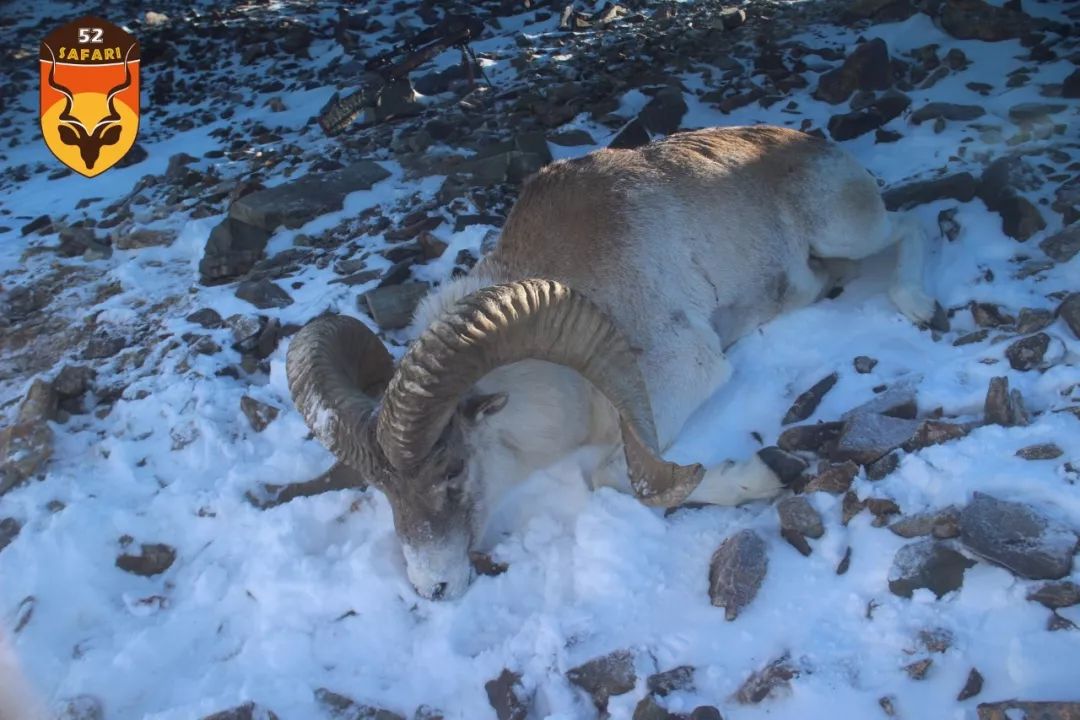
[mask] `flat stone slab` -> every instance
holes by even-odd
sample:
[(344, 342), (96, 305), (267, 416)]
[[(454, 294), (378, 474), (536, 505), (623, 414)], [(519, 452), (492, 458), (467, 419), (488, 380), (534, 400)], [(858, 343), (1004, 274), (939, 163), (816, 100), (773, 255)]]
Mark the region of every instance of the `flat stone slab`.
[(283, 184), (249, 194), (235, 201), (230, 208), (230, 217), (270, 232), (280, 225), (290, 228), (297, 228), (319, 216), (342, 208), (345, 196), (356, 191), (369, 189), (376, 183), (390, 176), (390, 172), (375, 162), (364, 160), (340, 169), (324, 173), (311, 174)]
[(976, 493), (973, 500), (960, 513), (961, 540), (968, 549), (987, 560), (1025, 578), (1054, 580), (1062, 578), (1071, 572), (1073, 556), (1077, 550), (1078, 536), (1072, 529), (1057, 521), (1045, 516), (1031, 506), (1023, 503), (1004, 501), (982, 493)]
[(916, 589), (929, 589), (939, 598), (948, 593), (959, 589), (962, 585), (965, 570), (974, 565), (974, 561), (968, 559), (945, 542), (930, 539), (913, 542), (903, 546), (896, 553), (889, 575), (889, 590), (898, 596), (911, 598)]

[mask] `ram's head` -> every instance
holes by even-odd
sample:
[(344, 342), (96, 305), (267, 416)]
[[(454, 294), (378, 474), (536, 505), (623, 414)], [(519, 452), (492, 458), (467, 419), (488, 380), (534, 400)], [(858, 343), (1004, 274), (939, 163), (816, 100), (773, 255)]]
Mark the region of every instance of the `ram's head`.
[(652, 415), (644, 380), (630, 346), (611, 320), (593, 303), (565, 286), (548, 280), (527, 280), (484, 288), (462, 299), (415, 340), (397, 368), (380, 340), (358, 320), (342, 316), (322, 316), (310, 322), (293, 339), (287, 355), (287, 372), (293, 399), (315, 436), (342, 461), (387, 495), (404, 552), (410, 580), (421, 596), (434, 599), (455, 597), (464, 591), (470, 580), (469, 552), (484, 517), (478, 478), (473, 477), (473, 455), (484, 450), (470, 446), (469, 427), (479, 415), (498, 409), (505, 396), (468, 397), (469, 391), (480, 378), (497, 367), (527, 359), (544, 360), (573, 368), (600, 390), (619, 412), (631, 483), (641, 501), (663, 506), (681, 503), (701, 480), (701, 466), (679, 466), (659, 458)]

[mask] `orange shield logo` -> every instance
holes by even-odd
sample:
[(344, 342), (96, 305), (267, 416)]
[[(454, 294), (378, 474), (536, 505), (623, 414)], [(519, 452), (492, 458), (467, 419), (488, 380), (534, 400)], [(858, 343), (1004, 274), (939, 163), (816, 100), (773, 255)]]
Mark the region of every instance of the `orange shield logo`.
[(135, 142), (139, 123), (139, 46), (135, 38), (119, 27), (100, 18), (87, 16), (56, 29), (42, 41), (40, 51), (40, 124), (45, 142), (55, 156), (73, 170), (87, 177), (96, 176), (111, 167), (123, 157)]

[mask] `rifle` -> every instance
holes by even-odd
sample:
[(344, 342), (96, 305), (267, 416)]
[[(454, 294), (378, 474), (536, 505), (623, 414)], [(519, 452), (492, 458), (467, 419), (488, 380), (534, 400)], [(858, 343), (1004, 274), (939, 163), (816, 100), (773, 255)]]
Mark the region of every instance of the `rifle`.
[[(369, 78), (365, 86), (348, 96), (340, 99), (335, 95), (319, 115), (318, 122), (326, 134), (332, 136), (344, 131), (364, 109), (376, 106), (380, 95), (386, 86), (406, 78), (410, 72), (451, 47), (457, 47), (475, 62), (476, 58), (468, 44), (484, 30), (484, 22), (473, 15), (450, 14), (446, 16), (437, 25), (422, 31), (399, 46), (370, 59), (364, 65)], [(407, 53), (403, 59), (396, 60), (402, 53)]]

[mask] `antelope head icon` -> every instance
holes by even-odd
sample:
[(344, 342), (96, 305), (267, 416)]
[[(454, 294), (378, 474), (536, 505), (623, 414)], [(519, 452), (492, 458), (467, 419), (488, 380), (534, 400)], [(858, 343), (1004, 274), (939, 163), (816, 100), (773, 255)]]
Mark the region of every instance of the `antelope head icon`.
[(110, 89), (106, 95), (107, 114), (90, 128), (71, 113), (75, 100), (73, 93), (66, 87), (56, 82), (55, 76), (56, 66), (56, 57), (49, 45), (45, 45), (53, 59), (48, 78), (49, 86), (63, 95), (65, 99), (65, 106), (58, 119), (59, 123), (58, 130), (60, 139), (64, 144), (77, 147), (83, 161), (88, 169), (93, 169), (98, 160), (103, 146), (115, 145), (120, 139), (122, 131), (121, 116), (115, 106), (115, 97), (132, 85), (132, 75), (128, 60), (134, 44), (130, 45), (124, 58), (125, 80), (120, 84)]

